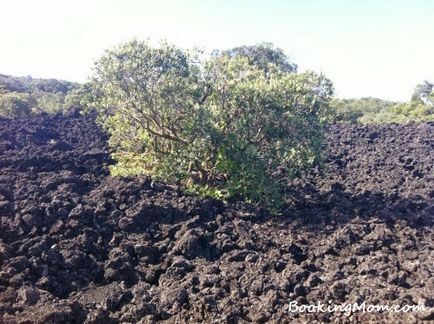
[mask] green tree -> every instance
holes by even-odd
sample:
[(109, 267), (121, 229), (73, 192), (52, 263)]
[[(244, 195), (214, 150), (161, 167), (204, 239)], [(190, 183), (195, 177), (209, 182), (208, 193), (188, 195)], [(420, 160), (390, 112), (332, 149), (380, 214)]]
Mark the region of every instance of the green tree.
[(248, 57), (218, 53), (200, 62), (195, 53), (187, 52), (166, 43), (155, 49), (145, 42), (131, 41), (108, 51), (96, 64), (91, 84), (92, 94), (91, 104), (99, 113), (99, 120), (110, 133), (110, 144), (114, 150), (114, 157), (118, 162), (112, 171), (116, 174), (129, 174), (146, 173), (167, 181), (180, 183), (195, 191), (225, 197), (241, 196), (251, 202), (263, 203), (269, 206), (277, 206), (282, 199), (279, 182), (275, 175), (276, 168), (285, 168), (290, 175), (295, 175), (319, 160), (321, 152), (322, 133), (328, 103), (333, 91), (331, 82), (323, 76), (310, 72), (298, 74), (283, 70), (277, 65), (269, 63), (266, 71), (251, 62)]
[(282, 49), (274, 47), (272, 43), (263, 42), (263, 43), (248, 46), (246, 45), (227, 50), (221, 53), (232, 58), (237, 57), (244, 57), (248, 59), (248, 63), (257, 67), (262, 70), (267, 72), (269, 69), (269, 65), (271, 64), (283, 72), (297, 72), (297, 65), (291, 62), (285, 54)]
[(428, 81), (424, 81), (424, 82), (419, 84), (416, 86), (412, 95), (411, 101), (418, 101), (422, 102), (426, 104), (431, 104), (434, 103), (430, 101), (430, 97), (432, 96), (434, 92), (433, 93), (434, 84)]

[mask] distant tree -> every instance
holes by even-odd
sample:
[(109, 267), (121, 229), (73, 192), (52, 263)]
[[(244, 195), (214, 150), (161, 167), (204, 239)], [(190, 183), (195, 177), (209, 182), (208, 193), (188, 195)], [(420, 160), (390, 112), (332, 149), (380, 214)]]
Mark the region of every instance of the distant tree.
[(246, 45), (227, 50), (222, 52), (223, 55), (226, 55), (232, 58), (237, 57), (244, 57), (248, 59), (249, 64), (253, 65), (259, 68), (264, 71), (269, 72), (269, 64), (272, 64), (280, 70), (284, 72), (297, 72), (297, 65), (289, 61), (289, 58), (285, 54), (282, 49), (274, 47), (271, 43), (264, 42), (257, 45), (252, 45), (248, 46)]
[(66, 81), (54, 79), (30, 79), (29, 84), (30, 91), (35, 92), (42, 92), (60, 94), (66, 95), (69, 92), (75, 89), (79, 89), (79, 84)]
[(397, 104), (391, 107), (389, 110), (378, 113), (367, 114), (360, 118), (359, 117), (359, 122), (363, 124), (373, 124), (396, 123), (405, 123), (411, 121), (417, 122), (434, 121), (434, 110), (432, 107), (421, 102), (409, 101), (411, 102), (406, 102)]
[(420, 101), (426, 104), (433, 105), (434, 105), (434, 101), (432, 100), (433, 94), (434, 85), (433, 83), (428, 81), (424, 81), (424, 82), (417, 85), (414, 90), (411, 100), (414, 101)]
[[(0, 74), (0, 94), (11, 93), (19, 93), (28, 94), (36, 100), (37, 104), (32, 106), (32, 111), (36, 113), (41, 112), (56, 113), (65, 110), (67, 105), (72, 104), (72, 101), (75, 100), (74, 105), (77, 105), (77, 96), (81, 90), (79, 90), (81, 86), (77, 83), (54, 79), (31, 78), (31, 76), (21, 77), (17, 77)], [(65, 102), (67, 98), (69, 102)]]
[(29, 90), (28, 86), (20, 79), (22, 78), (16, 78), (11, 76), (0, 74), (0, 91), (7, 92), (28, 92)]
[(18, 117), (25, 117), (30, 116), (31, 112), (32, 112), (32, 108), (36, 106), (37, 102), (31, 95), (24, 93), (13, 92), (9, 92), (4, 94), (0, 95), (0, 116), (13, 118)]
[(350, 123), (355, 123), (360, 121), (360, 119), (367, 115), (376, 114), (387, 111), (393, 106), (398, 103), (370, 97), (364, 97), (366, 98), (354, 99), (342, 99), (336, 98), (332, 100), (331, 105), (331, 109), (334, 116), (334, 120), (337, 122)]
[(411, 100), (407, 102), (395, 103), (381, 110), (369, 112), (358, 118), (358, 121), (362, 123), (373, 123), (377, 124), (388, 123), (403, 123), (411, 121), (417, 122), (432, 121), (434, 120), (434, 84), (428, 81), (425, 81), (417, 85), (414, 90)]

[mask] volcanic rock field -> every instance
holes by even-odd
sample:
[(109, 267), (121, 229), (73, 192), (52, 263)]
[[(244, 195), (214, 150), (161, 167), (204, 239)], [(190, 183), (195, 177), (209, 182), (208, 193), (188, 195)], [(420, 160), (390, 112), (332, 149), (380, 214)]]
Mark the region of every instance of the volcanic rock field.
[[(104, 134), (95, 123), (93, 115), (83, 115), (72, 109), (65, 115), (39, 115), (30, 119), (0, 120), (0, 323), (231, 323), (427, 323), (434, 320), (434, 123), (391, 124), (378, 126), (344, 125), (331, 126), (328, 132), (325, 164), (301, 178), (287, 181), (285, 208), (280, 216), (271, 216), (265, 211), (240, 202), (226, 203), (185, 194), (180, 188), (153, 181), (149, 177), (115, 178), (109, 176), (108, 167), (112, 163)], [(342, 312), (289, 312), (291, 301), (301, 305), (359, 303), (393, 305), (424, 305), (432, 309), (419, 312), (355, 312), (349, 315)]]

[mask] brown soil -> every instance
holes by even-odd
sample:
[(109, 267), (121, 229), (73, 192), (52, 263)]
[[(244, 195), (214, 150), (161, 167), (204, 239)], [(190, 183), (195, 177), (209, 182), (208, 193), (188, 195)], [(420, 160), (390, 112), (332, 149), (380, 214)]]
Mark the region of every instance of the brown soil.
[(299, 304), (355, 303), (434, 306), (434, 123), (379, 126), (333, 126), (329, 131), (327, 163), (307, 176), (288, 183), (286, 208), (282, 216), (274, 218), (241, 202), (225, 205), (219, 201), (198, 198), (145, 177), (129, 178), (110, 178), (106, 166), (110, 163), (105, 136), (95, 125), (92, 116), (82, 117), (74, 110), (66, 116), (41, 116), (28, 120), (0, 120), (0, 322), (9, 323), (149, 323), (160, 321), (171, 323), (241, 323), (248, 322), (313, 323), (317, 322), (350, 323), (413, 323), (434, 321), (434, 311), (402, 313), (380, 312), (370, 313), (356, 312), (349, 316), (341, 313), (288, 313), (289, 303), (294, 300)]

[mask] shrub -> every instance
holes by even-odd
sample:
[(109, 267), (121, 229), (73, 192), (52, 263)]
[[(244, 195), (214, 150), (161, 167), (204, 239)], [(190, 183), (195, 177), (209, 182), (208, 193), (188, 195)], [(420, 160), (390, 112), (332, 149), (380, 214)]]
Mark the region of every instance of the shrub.
[(96, 63), (91, 85), (93, 96), (91, 104), (99, 113), (99, 120), (108, 131), (117, 164), (112, 170), (114, 174), (127, 175), (145, 173), (166, 181), (179, 183), (194, 191), (225, 198), (240, 196), (250, 202), (278, 206), (282, 201), (281, 186), (275, 174), (277, 167), (294, 176), (320, 160), (323, 127), (327, 116), (325, 109), (332, 94), (332, 83), (322, 76), (311, 72), (297, 74), (284, 71), (270, 62), (266, 71), (260, 68), (241, 55), (231, 56), (223, 53), (213, 55), (204, 61), (198, 61), (196, 53), (187, 52), (166, 43), (155, 49), (144, 42), (131, 41), (109, 51)]
[(7, 92), (0, 95), (0, 116), (13, 118), (18, 117), (26, 117), (31, 115), (32, 109), (37, 103), (35, 99), (30, 95), (25, 93), (11, 92)]
[(37, 91), (33, 93), (33, 95), (37, 101), (37, 105), (33, 109), (34, 112), (44, 112), (48, 113), (53, 114), (63, 111), (64, 107), (64, 102), (65, 96), (61, 93), (54, 93)]

